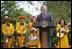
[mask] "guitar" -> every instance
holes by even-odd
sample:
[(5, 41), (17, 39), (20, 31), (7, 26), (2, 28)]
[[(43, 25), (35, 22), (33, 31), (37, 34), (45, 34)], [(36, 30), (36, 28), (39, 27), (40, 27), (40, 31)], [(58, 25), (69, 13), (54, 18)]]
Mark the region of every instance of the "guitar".
[(62, 27), (58, 33), (57, 31), (57, 35), (56, 33), (57, 37), (62, 38), (64, 37), (64, 32), (62, 32), (62, 31), (66, 30), (66, 26), (67, 26), (67, 27), (71, 25), (71, 23), (69, 23), (65, 26), (64, 27), (60, 26)]

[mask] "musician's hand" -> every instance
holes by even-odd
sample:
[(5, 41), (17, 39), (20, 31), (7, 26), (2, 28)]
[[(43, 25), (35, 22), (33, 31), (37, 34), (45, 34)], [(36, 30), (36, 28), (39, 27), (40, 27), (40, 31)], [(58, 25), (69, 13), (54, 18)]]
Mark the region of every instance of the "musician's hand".
[(63, 32), (63, 30), (60, 30), (60, 32)]
[(5, 32), (5, 37), (7, 35)]
[(60, 30), (60, 32), (64, 32), (66, 30)]
[(63, 31), (66, 35), (67, 31), (66, 30)]
[(23, 36), (23, 32), (21, 32), (21, 38)]
[(23, 34), (21, 34), (21, 37), (23, 37)]
[(8, 33), (9, 36), (11, 36), (11, 33)]
[(23, 32), (20, 33), (23, 34)]

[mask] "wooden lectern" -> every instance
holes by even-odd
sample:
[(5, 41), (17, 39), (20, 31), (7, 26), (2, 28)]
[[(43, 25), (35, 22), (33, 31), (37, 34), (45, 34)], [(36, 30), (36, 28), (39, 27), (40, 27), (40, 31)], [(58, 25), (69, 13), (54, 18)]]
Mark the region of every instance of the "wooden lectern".
[(32, 25), (36, 28), (38, 28), (43, 30), (42, 33), (42, 40), (41, 47), (44, 48), (48, 48), (48, 44), (47, 31), (46, 32), (47, 28), (54, 28), (55, 26), (55, 25), (54, 21), (50, 21), (48, 22), (44, 20), (45, 21), (40, 22), (36, 22)]

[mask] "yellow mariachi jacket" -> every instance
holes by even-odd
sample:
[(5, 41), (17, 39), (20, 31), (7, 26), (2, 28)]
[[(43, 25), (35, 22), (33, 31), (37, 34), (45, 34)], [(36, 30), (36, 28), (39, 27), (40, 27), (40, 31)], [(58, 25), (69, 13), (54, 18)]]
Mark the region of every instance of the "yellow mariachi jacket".
[(16, 30), (17, 34), (21, 34), (22, 31), (24, 35), (25, 33), (26, 35), (26, 29), (27, 31), (26, 25), (25, 21), (24, 23), (23, 21), (24, 25), (20, 25), (21, 22), (17, 22), (16, 25)]
[[(31, 22), (29, 22), (29, 30), (31, 31), (33, 27), (33, 23)], [(37, 27), (36, 29), (38, 33), (39, 36), (39, 29)], [(33, 35), (33, 33), (30, 33), (30, 35)]]
[(12, 36), (13, 32), (14, 34), (14, 27), (12, 23), (10, 23), (9, 22), (10, 26), (6, 26), (6, 24), (2, 24), (1, 28), (2, 30), (2, 32), (5, 36), (5, 34), (9, 35), (10, 32)]

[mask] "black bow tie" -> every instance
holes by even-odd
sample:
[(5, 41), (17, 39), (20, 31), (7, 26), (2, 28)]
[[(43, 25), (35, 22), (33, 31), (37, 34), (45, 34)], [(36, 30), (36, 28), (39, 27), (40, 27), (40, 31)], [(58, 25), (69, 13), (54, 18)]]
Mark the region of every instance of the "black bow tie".
[(7, 26), (10, 26), (10, 24), (7, 24)]
[(24, 25), (24, 23), (20, 23), (20, 25)]

